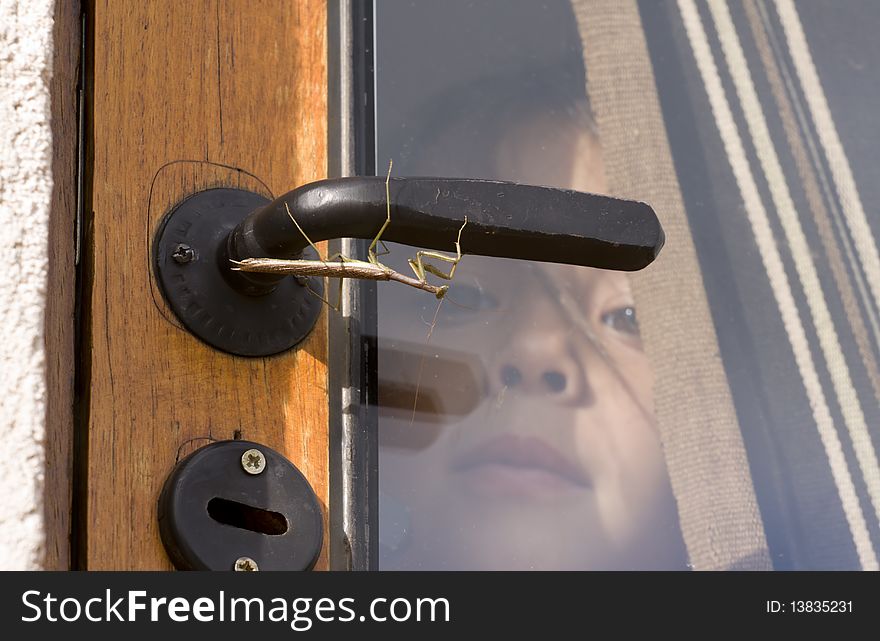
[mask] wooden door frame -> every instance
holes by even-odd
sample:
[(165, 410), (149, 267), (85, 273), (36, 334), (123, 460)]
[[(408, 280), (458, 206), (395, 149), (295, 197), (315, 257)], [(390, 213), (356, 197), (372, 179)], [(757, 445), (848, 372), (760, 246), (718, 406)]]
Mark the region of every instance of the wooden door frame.
[(66, 570), (72, 566), (71, 539), (75, 532), (73, 525), (73, 463), (75, 423), (76, 334), (77, 330), (76, 311), (77, 269), (79, 242), (78, 196), (79, 191), (80, 113), (82, 34), (82, 12), (79, 0), (55, 3), (52, 36), (52, 76), (50, 85), (52, 145), (51, 171), (53, 184), (47, 238), (49, 258), (45, 310), (46, 398), (43, 492), (43, 568), (47, 570)]
[(328, 568), (329, 441), (326, 313), (304, 344), (286, 354), (263, 359), (234, 358), (204, 345), (179, 326), (156, 289), (150, 261), (152, 237), (161, 218), (174, 204), (195, 191), (221, 185), (275, 193), (327, 176), (327, 10), (325, 0), (179, 3), (169, 0), (150, 3), (93, 0), (86, 5), (86, 72), (84, 220), (87, 230), (82, 258), (81, 385), (78, 503), (77, 567), (88, 569), (171, 569), (157, 534), (156, 498), (176, 460), (211, 439), (245, 438), (279, 450), (307, 476), (325, 509), (325, 546), (316, 568)]

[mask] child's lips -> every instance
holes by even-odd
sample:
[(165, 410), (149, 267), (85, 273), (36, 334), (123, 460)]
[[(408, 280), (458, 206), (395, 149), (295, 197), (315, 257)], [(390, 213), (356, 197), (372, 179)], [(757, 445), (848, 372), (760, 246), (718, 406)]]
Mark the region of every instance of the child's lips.
[(491, 494), (540, 496), (556, 494), (574, 489), (592, 488), (592, 480), (584, 469), (568, 459), (556, 449), (538, 437), (522, 437), (508, 434), (494, 438), (456, 457), (451, 467), (454, 471), (465, 474), (477, 489)]

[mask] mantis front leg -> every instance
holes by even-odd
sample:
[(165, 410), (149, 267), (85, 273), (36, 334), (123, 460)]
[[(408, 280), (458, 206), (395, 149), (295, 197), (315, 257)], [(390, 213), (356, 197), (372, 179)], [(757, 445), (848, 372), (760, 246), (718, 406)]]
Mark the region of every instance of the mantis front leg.
[(386, 220), (371, 243), (368, 249), (368, 261), (375, 265), (380, 265), (375, 249), (376, 245), (380, 242), (380, 238), (390, 223), (391, 216), (390, 211), (390, 179), (393, 163), (391, 158), (385, 183), (386, 199)]
[[(464, 222), (459, 230), (456, 242), (455, 241), (456, 256), (451, 256), (437, 252), (427, 251), (418, 251), (415, 258), (407, 259), (419, 282), (426, 283), (426, 272), (434, 275), (445, 280), (451, 280), (454, 276), (456, 268), (462, 257), (460, 244), (462, 231), (467, 224), (467, 217), (465, 217)], [(447, 274), (429, 263), (424, 263), (422, 258), (429, 258), (443, 261), (453, 264), (450, 270)], [(444, 286), (443, 292), (447, 291), (449, 286)]]

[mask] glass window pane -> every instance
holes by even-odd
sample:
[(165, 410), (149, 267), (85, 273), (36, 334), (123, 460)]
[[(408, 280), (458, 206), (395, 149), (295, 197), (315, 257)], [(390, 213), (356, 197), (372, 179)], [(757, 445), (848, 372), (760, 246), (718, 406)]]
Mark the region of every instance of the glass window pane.
[[(706, 3), (687, 0), (624, 0), (616, 6), (633, 8), (649, 64), (674, 174), (668, 183), (685, 210), (682, 229), (696, 254), (689, 282), (707, 304), (705, 362), (719, 361), (743, 460), (740, 469), (761, 517), (753, 526), (767, 546), (755, 552), (778, 569), (877, 569), (880, 552), (880, 257), (877, 247), (878, 134), (873, 107), (880, 93), (880, 47), (874, 33), (880, 6), (868, 0), (847, 3), (752, 0)], [(407, 287), (379, 286), (380, 569), (556, 569), (689, 568), (684, 532), (692, 549), (735, 535), (740, 524), (719, 519), (696, 531), (683, 526), (692, 506), (673, 480), (687, 474), (686, 443), (668, 441), (678, 427), (660, 419), (663, 359), (648, 360), (651, 345), (679, 330), (670, 325), (658, 339), (658, 318), (638, 308), (633, 277), (621, 273), (465, 255), (442, 303)], [(394, 160), (393, 174), (490, 178), (608, 193), (618, 186), (622, 162), (638, 176), (639, 153), (622, 158), (616, 135), (636, 136), (650, 126), (634, 108), (629, 122), (615, 119), (615, 65), (629, 60), (636, 48), (615, 40), (606, 51), (584, 43), (571, 5), (585, 6), (588, 18), (608, 20), (613, 1), (380, 1), (376, 9), (377, 166), (380, 174)], [(383, 261), (403, 272), (416, 249), (394, 245)], [(666, 315), (687, 326), (688, 303), (671, 294)], [(699, 382), (680, 390), (681, 404), (702, 393)], [(708, 478), (706, 497), (726, 480)], [(586, 69), (584, 60), (599, 61), (606, 69)]]
[[(685, 555), (652, 410), (650, 366), (641, 348), (637, 316), (626, 276), (618, 272), (466, 256), (458, 266), (446, 299), (441, 304), (423, 292), (400, 287), (379, 287), (380, 473), (380, 568), (685, 568)], [(602, 154), (586, 91), (583, 54), (569, 3), (497, 2), (377, 2), (377, 76), (378, 168), (394, 160), (394, 175), (474, 176), (606, 193)], [(404, 272), (415, 249), (394, 245), (384, 262)]]

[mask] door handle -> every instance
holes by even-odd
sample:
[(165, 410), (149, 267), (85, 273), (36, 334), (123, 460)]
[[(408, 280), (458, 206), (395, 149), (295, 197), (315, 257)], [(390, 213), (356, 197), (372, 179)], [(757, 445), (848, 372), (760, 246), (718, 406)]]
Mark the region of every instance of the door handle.
[(462, 254), (523, 259), (627, 271), (639, 270), (653, 262), (665, 242), (664, 232), (652, 208), (645, 203), (556, 188), (486, 180), (446, 178), (390, 178), (388, 201), (385, 177), (353, 177), (317, 181), (297, 188), (271, 202), (256, 194), (234, 189), (212, 189), (194, 195), (175, 206), (163, 220), (154, 243), (154, 265), (161, 290), (174, 313), (191, 332), (216, 348), (242, 356), (265, 356), (290, 349), (310, 332), (320, 312), (322, 283), (316, 276), (303, 280), (277, 274), (234, 271), (234, 262), (248, 258), (317, 259), (309, 243), (344, 237), (372, 240), (385, 222), (390, 201), (390, 221), (381, 239), (444, 252), (453, 250), (460, 231)]

